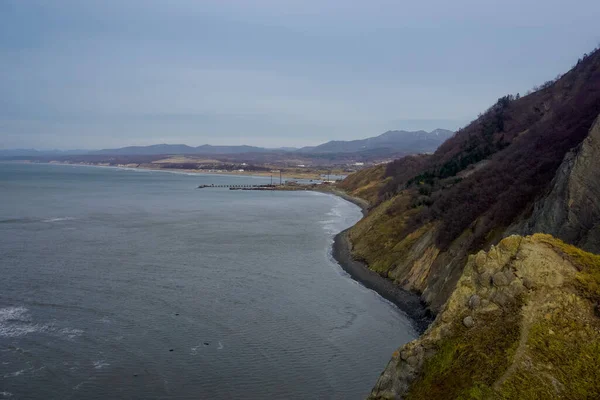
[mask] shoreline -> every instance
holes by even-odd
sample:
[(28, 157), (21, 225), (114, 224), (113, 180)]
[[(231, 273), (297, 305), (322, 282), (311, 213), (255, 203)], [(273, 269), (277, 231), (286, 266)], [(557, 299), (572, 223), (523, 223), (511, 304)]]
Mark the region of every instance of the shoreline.
[[(434, 319), (426, 305), (417, 294), (405, 290), (399, 287), (389, 280), (381, 276), (377, 273), (369, 269), (366, 264), (353, 258), (351, 248), (352, 248), (348, 234), (351, 227), (335, 235), (332, 250), (332, 256), (344, 271), (349, 274), (352, 279), (358, 282), (365, 287), (374, 291), (382, 297), (396, 305), (410, 319), (419, 335), (421, 335), (427, 329)], [(368, 209), (368, 203), (365, 201), (336, 190), (332, 190), (327, 191), (357, 205), (362, 209), (363, 217), (367, 215)]]
[(364, 218), (367, 215), (370, 208), (370, 204), (367, 201), (357, 197), (352, 196), (340, 190), (330, 187), (326, 187), (326, 189), (319, 190), (318, 188), (313, 190), (318, 191), (324, 193), (330, 193), (345, 200), (358, 206), (361, 210)]
[[(367, 267), (365, 263), (354, 259), (351, 252), (352, 247), (348, 235), (351, 226), (335, 235), (332, 247), (332, 256), (344, 271), (353, 279), (365, 287), (374, 291), (385, 299), (391, 302), (410, 319), (418, 334), (422, 334), (433, 321), (433, 317), (425, 304), (417, 294), (402, 289), (389, 280), (381, 276)], [(197, 171), (146, 168), (139, 167), (114, 166), (91, 164), (67, 163), (53, 163), (47, 164), (97, 167), (123, 169), (138, 169), (185, 174), (189, 173), (237, 176), (246, 176), (265, 177), (260, 175), (253, 175), (248, 172), (235, 174), (224, 172), (214, 172), (210, 173)], [(370, 206), (366, 200), (352, 196), (338, 189), (331, 187), (321, 188), (304, 189), (324, 193), (329, 193), (356, 205), (360, 208), (364, 219), (368, 213)]]
[[(210, 175), (246, 176), (247, 177), (259, 177), (266, 178), (272, 175), (275, 181), (275, 174), (265, 171), (250, 171), (222, 170), (218, 171), (212, 170), (169, 168), (164, 168), (145, 165), (110, 165), (101, 163), (97, 164), (91, 163), (61, 162), (55, 161), (41, 162), (19, 161), (16, 163), (35, 164), (66, 165), (71, 166), (85, 166), (122, 169), (143, 170), (187, 174)], [(318, 173), (309, 172), (293, 173), (282, 171), (282, 177), (286, 179), (301, 180), (322, 180), (323, 176)]]

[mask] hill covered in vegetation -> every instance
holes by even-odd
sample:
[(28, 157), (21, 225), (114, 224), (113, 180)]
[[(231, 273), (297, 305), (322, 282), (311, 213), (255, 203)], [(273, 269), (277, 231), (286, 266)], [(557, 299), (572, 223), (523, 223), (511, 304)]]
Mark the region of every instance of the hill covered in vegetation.
[[(441, 145), (434, 154), (404, 157), (387, 165), (361, 171), (347, 178), (340, 186), (349, 193), (366, 198), (372, 205), (372, 212), (349, 232), (355, 256), (364, 261), (373, 269), (406, 289), (418, 292), (434, 311), (438, 311), (448, 298), (460, 276), (468, 254), (498, 242), (508, 233), (532, 233), (534, 211), (552, 189), (554, 180), (567, 155), (572, 158), (588, 137), (600, 112), (600, 51), (585, 56), (568, 72), (556, 80), (548, 82), (535, 92), (523, 97), (507, 95)], [(574, 240), (570, 237), (562, 237), (557, 230), (550, 232), (592, 251), (591, 240)], [(576, 201), (585, 201), (586, 196), (582, 195)]]
[(416, 292), (437, 316), (421, 338), (396, 350), (370, 395), (374, 399), (584, 399), (600, 397), (600, 255), (600, 229), (600, 49), (580, 59), (570, 71), (525, 96), (505, 95), (465, 128), (459, 130), (433, 154), (410, 156), (353, 174), (339, 185), (348, 193), (370, 201), (369, 214), (348, 231), (354, 258), (366, 262), (368, 267), (406, 290)]

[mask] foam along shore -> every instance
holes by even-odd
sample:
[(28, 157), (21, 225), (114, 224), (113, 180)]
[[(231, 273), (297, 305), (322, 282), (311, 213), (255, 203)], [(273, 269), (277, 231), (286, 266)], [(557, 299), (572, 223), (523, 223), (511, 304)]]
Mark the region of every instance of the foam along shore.
[(393, 303), (413, 321), (415, 327), (419, 334), (423, 333), (433, 320), (433, 317), (418, 295), (404, 290), (399, 287), (390, 281), (371, 270), (363, 263), (352, 258), (351, 251), (351, 245), (348, 236), (348, 229), (335, 236), (332, 252), (333, 256), (340, 265), (352, 278), (360, 283), (364, 286), (374, 291), (387, 300)]
[[(352, 246), (348, 234), (350, 228), (337, 234), (334, 239), (332, 254), (334, 258), (340, 265), (352, 278), (366, 287), (374, 291), (387, 300), (393, 303), (413, 321), (415, 329), (421, 335), (433, 321), (434, 317), (430, 312), (417, 294), (404, 290), (396, 285), (391, 281), (370, 270), (365, 263), (355, 260), (352, 255)], [(343, 198), (361, 207), (364, 216), (368, 211), (368, 202), (348, 195), (338, 190), (331, 190), (330, 192)]]

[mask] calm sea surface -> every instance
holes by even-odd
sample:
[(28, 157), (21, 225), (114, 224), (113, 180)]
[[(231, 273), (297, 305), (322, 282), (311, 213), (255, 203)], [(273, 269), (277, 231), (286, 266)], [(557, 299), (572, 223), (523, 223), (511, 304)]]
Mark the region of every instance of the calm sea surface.
[(79, 166), (0, 164), (0, 398), (23, 399), (202, 399), (206, 398), (359, 399), (367, 395), (394, 349), (417, 336), (406, 317), (392, 305), (350, 279), (330, 256), (333, 235), (355, 223), (361, 217), (359, 207), (333, 196), (309, 192), (264, 192), (194, 189), (200, 184), (268, 183), (269, 178), (182, 174)]

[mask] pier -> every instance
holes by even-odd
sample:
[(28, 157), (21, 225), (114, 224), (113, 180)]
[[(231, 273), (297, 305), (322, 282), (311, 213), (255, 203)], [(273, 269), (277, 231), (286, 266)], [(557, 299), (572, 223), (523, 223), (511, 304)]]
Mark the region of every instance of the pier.
[(243, 190), (266, 191), (293, 191), (308, 190), (313, 189), (317, 186), (314, 184), (306, 185), (302, 185), (294, 183), (286, 183), (279, 185), (274, 184), (254, 185), (249, 184), (231, 185), (223, 185), (207, 184), (198, 186), (198, 189), (223, 188), (231, 190)]
[(213, 188), (226, 188), (230, 190), (274, 190), (278, 186), (272, 184), (258, 185), (243, 184), (237, 185), (222, 185), (208, 184), (198, 186), (198, 189)]

